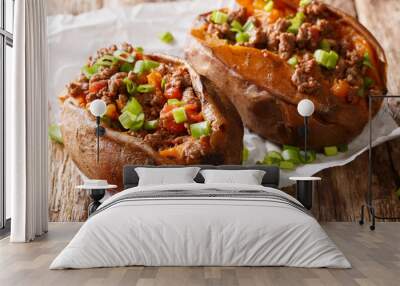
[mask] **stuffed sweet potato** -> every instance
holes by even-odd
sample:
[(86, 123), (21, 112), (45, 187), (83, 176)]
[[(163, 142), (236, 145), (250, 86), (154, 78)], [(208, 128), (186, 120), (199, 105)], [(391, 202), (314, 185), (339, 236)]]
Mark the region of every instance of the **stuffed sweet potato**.
[[(111, 183), (122, 185), (122, 167), (127, 164), (176, 164), (180, 165), (193, 164), (241, 164), (243, 128), (239, 115), (229, 101), (214, 94), (212, 89), (204, 89), (199, 75), (183, 60), (163, 55), (148, 55), (128, 44), (124, 44), (121, 48), (114, 46), (99, 50), (96, 56), (89, 59), (87, 64), (83, 67), (81, 76), (67, 86), (68, 92), (62, 96), (63, 104), (61, 129), (65, 147), (80, 170), (88, 177), (106, 179)], [(106, 112), (101, 121), (106, 130), (105, 135), (100, 138), (100, 163), (96, 162), (95, 118), (89, 112), (90, 103), (97, 98), (103, 100), (107, 106)]]
[[(360, 134), (368, 120), (368, 96), (381, 95), (386, 93), (386, 59), (382, 49), (375, 39), (357, 20), (330, 6), (316, 1), (308, 1), (282, 0), (257, 1), (240, 0), (241, 8), (233, 11), (223, 9), (200, 15), (191, 31), (191, 38), (186, 50), (186, 57), (196, 71), (213, 81), (222, 93), (226, 95), (236, 107), (244, 123), (250, 130), (275, 143), (302, 146), (304, 139), (301, 131), (303, 121), (296, 111), (297, 102), (307, 97), (315, 103), (315, 113), (310, 119), (309, 145), (317, 149), (327, 146), (346, 144)], [(372, 108), (373, 116), (377, 113), (382, 101), (374, 99)]]

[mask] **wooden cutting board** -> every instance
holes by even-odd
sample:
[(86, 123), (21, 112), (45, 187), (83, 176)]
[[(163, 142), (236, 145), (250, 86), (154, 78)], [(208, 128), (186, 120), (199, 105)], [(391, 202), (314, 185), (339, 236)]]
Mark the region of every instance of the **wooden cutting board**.
[[(363, 203), (367, 188), (367, 176), (368, 154), (364, 153), (352, 162), (344, 166), (332, 168), (322, 171), (315, 175), (323, 178), (317, 187), (313, 209), (314, 216), (321, 221), (358, 221), (360, 207)], [(390, 94), (400, 94), (400, 54), (398, 46), (400, 42), (400, 0), (326, 0), (325, 2), (333, 5), (356, 17), (373, 33), (384, 48), (389, 63), (388, 84)], [(50, 221), (84, 221), (87, 217), (87, 207), (90, 201), (85, 191), (76, 191), (73, 187), (82, 183), (82, 177), (67, 153), (63, 151), (63, 146), (49, 141), (49, 169), (50, 173), (49, 212)], [(393, 192), (400, 187), (400, 138), (375, 147), (373, 151), (373, 183), (374, 205), (379, 216), (400, 216), (400, 201)], [(120, 5), (133, 5), (144, 2), (161, 2), (159, 1), (133, 0), (48, 0), (48, 15), (63, 13), (77, 14), (105, 7), (110, 7)], [(397, 102), (392, 102), (396, 114), (400, 116), (399, 108)], [(289, 193), (294, 194), (294, 188), (290, 187), (283, 190)]]

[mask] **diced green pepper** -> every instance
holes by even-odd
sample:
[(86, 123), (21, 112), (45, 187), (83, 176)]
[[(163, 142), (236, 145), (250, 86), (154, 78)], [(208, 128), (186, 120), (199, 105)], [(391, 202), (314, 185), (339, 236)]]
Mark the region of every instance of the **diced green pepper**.
[(216, 24), (223, 24), (227, 22), (228, 18), (228, 14), (224, 13), (220, 11), (213, 11), (211, 15), (211, 21), (215, 23)]
[(146, 121), (144, 122), (144, 126), (143, 126), (145, 130), (154, 130), (158, 127), (158, 123), (159, 123), (157, 119), (156, 120)]
[(176, 108), (172, 110), (173, 118), (174, 116), (174, 121), (178, 124), (183, 123), (187, 121), (187, 117), (186, 112), (184, 107), (179, 107), (181, 108)]
[(295, 164), (299, 164), (301, 163), (300, 156), (300, 152), (296, 150), (290, 149), (285, 149), (287, 150), (283, 150), (282, 154), (281, 154), (283, 158), (285, 161), (289, 161)]
[(127, 91), (130, 95), (134, 94), (136, 90), (136, 84), (131, 80), (127, 77), (123, 79), (123, 83), (125, 84)]
[(291, 170), (295, 169), (295, 164), (293, 162), (289, 161), (282, 161), (279, 163), (279, 167), (282, 169), (287, 170)]
[(348, 150), (348, 145), (346, 144), (342, 144), (338, 146), (338, 151), (341, 152), (347, 152)]
[(249, 156), (249, 151), (247, 147), (245, 146), (243, 147), (242, 156), (242, 162), (244, 162), (248, 160)]
[(60, 144), (63, 144), (63, 140), (62, 135), (60, 128), (60, 126), (56, 124), (51, 124), (48, 129), (48, 133), (51, 140)]
[(195, 123), (190, 125), (190, 130), (191, 134), (194, 138), (198, 139), (202, 136), (209, 136), (211, 133), (211, 126), (210, 122), (206, 121), (201, 122)]
[(324, 154), (327, 156), (334, 156), (338, 154), (338, 148), (335, 146), (326, 146), (328, 147), (324, 147)]
[(316, 152), (312, 150), (307, 150), (307, 159), (305, 156), (305, 151), (300, 151), (300, 159), (303, 164), (308, 164), (314, 162), (316, 159)]
[(289, 65), (292, 65), (290, 66), (295, 67), (298, 63), (298, 61), (297, 56), (294, 56), (292, 57), (287, 61)]
[(129, 63), (133, 63), (135, 60), (135, 56), (123, 50), (116, 50), (115, 52), (114, 50), (113, 56), (119, 60), (124, 61)]
[(141, 84), (143, 85), (138, 85), (136, 90), (140, 93), (149, 93), (154, 91), (155, 89), (155, 87), (153, 85), (149, 84)]
[(137, 115), (143, 112), (142, 106), (136, 98), (132, 97), (128, 102), (126, 105), (122, 110), (122, 112), (128, 111), (133, 114), (136, 115)]
[(162, 42), (169, 44), (173, 42), (174, 40), (174, 35), (173, 37), (172, 33), (168, 32), (165, 32), (161, 34), (160, 37), (159, 37)]
[(237, 43), (243, 43), (248, 42), (250, 37), (248, 33), (244, 32), (237, 32), (235, 38)]

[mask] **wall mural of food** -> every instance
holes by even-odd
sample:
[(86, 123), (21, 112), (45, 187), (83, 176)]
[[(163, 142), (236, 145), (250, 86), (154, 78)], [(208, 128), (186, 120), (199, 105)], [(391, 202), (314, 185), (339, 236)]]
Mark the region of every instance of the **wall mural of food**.
[[(119, 47), (115, 45), (98, 50), (96, 56), (90, 57), (87, 63), (83, 66), (79, 77), (68, 85), (67, 93), (61, 96), (63, 106), (62, 110), (61, 131), (65, 147), (80, 170), (88, 177), (106, 179), (113, 184), (122, 185), (122, 167), (128, 164), (147, 165), (240, 164), (243, 145), (243, 127), (240, 118), (229, 101), (216, 94), (211, 87), (205, 88), (199, 76), (184, 60), (164, 55), (146, 54), (142, 49), (126, 43)], [(102, 160), (96, 164), (95, 118), (88, 112), (91, 102), (99, 98), (107, 104), (106, 112), (102, 119), (102, 124), (106, 129), (105, 135), (101, 139), (100, 151)]]
[[(50, 102), (52, 125), (49, 129), (51, 139), (64, 144), (61, 153), (63, 167), (51, 166), (52, 170), (62, 170), (52, 176), (51, 206), (56, 210), (63, 199), (56, 190), (61, 188), (70, 205), (62, 211), (67, 219), (71, 216), (72, 198), (64, 188), (71, 188), (81, 183), (82, 178), (101, 179), (122, 188), (122, 169), (124, 165), (261, 164), (281, 167), (281, 187), (291, 185), (290, 176), (310, 176), (326, 168), (347, 164), (367, 149), (368, 141), (368, 96), (387, 95), (387, 65), (384, 51), (372, 34), (354, 18), (336, 8), (316, 0), (227, 0), (223, 1), (194, 1), (186, 5), (176, 2), (166, 4), (150, 3), (118, 10), (105, 9), (75, 16), (51, 16), (49, 22), (50, 73), (55, 79), (49, 82), (49, 93), (56, 95)], [(373, 140), (377, 144), (400, 136), (400, 129), (389, 113), (384, 111), (384, 100), (373, 100)], [(315, 111), (309, 122), (309, 157), (304, 157), (304, 121), (295, 108), (301, 99), (309, 99), (315, 104)], [(96, 119), (89, 111), (90, 103), (99, 98), (108, 106), (100, 124), (106, 129), (99, 146), (100, 161), (96, 162)], [(59, 185), (57, 175), (69, 173)], [(80, 175), (76, 175), (75, 166), (79, 169)], [(149, 20), (157, 10), (157, 16)]]

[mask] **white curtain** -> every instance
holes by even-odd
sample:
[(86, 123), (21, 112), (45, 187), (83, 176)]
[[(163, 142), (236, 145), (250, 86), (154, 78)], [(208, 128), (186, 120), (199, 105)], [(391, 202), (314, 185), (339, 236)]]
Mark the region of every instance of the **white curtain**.
[(20, 0), (15, 2), (14, 46), (13, 51), (14, 62), (13, 71), (13, 91), (12, 96), (6, 99), (6, 181), (6, 187), (11, 189), (11, 233), (10, 242), (28, 242), (47, 232), (48, 220), (47, 196), (48, 192), (47, 159), (47, 98), (46, 94), (47, 68), (46, 21), (46, 13), (45, 0)]

